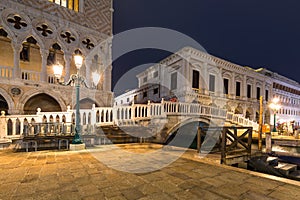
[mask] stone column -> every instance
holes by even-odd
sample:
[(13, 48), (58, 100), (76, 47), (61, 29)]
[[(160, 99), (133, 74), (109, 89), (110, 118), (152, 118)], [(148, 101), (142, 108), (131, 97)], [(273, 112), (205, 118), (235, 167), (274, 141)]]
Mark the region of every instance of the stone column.
[(222, 77), (222, 70), (220, 69), (216, 75), (215, 80), (216, 78), (215, 82), (216, 80), (215, 86), (216, 84), (215, 91), (216, 95), (220, 97), (223, 95), (223, 86), (224, 88)]
[(247, 76), (245, 75), (243, 76), (242, 91), (242, 98), (245, 100), (247, 100)]
[(47, 70), (47, 60), (49, 52), (49, 50), (47, 49), (40, 49), (42, 60), (42, 67), (41, 71), (40, 80), (43, 82), (47, 82), (47, 75), (48, 77)]
[(67, 51), (64, 55), (65, 65), (65, 74), (64, 81), (67, 82), (69, 81), (70, 77), (70, 70), (72, 58), (72, 54), (68, 52)]
[(230, 93), (229, 93), (231, 98), (235, 98), (236, 94), (235, 93), (235, 84), (236, 86), (235, 77), (235, 72), (232, 73), (232, 78), (230, 86), (231, 86), (229, 89)]
[(262, 82), (261, 91), (261, 96), (263, 96), (263, 101), (267, 100), (266, 99), (265, 95), (266, 91), (265, 92), (266, 88), (265, 85), (266, 87), (266, 82), (264, 81)]
[(111, 79), (112, 71), (112, 67), (111, 65), (107, 67), (106, 66), (104, 73), (103, 86), (103, 90), (106, 91), (111, 91)]
[(20, 43), (12, 43), (12, 46), (14, 54), (14, 60), (13, 77), (15, 79), (20, 79), (21, 77), (20, 60), (20, 53), (22, 49), (22, 44)]
[(86, 71), (86, 75), (85, 79), (86, 77), (86, 82), (89, 87), (94, 86), (93, 84), (93, 80), (91, 80), (92, 78), (91, 74), (92, 72), (91, 73), (92, 64), (92, 60), (88, 59), (86, 59), (84, 63), (85, 63)]
[(255, 99), (256, 99), (257, 87), (257, 81), (258, 80), (254, 79), (252, 89), (252, 98)]
[(201, 86), (202, 94), (208, 94), (209, 92), (208, 93), (209, 89), (209, 80), (208, 65), (207, 63), (203, 63), (203, 68), (201, 68), (200, 76), (202, 81), (200, 82), (202, 82), (200, 88)]

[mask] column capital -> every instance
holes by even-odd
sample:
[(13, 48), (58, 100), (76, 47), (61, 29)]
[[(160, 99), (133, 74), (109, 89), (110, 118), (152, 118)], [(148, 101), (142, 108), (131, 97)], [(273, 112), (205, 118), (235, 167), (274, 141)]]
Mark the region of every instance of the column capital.
[(64, 56), (65, 62), (70, 62), (73, 55), (71, 52), (64, 52)]
[(49, 54), (49, 50), (47, 49), (41, 49), (43, 48), (40, 49), (41, 57), (47, 59)]
[(23, 47), (22, 44), (23, 43), (17, 42), (12, 41), (11, 44), (12, 47), (14, 52), (16, 53), (20, 53)]

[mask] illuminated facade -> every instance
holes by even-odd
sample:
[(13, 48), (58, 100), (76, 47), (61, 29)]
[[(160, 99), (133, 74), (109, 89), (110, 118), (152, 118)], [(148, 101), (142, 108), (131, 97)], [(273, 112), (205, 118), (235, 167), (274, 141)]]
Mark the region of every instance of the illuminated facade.
[(51, 2), (55, 3), (59, 5), (67, 8), (71, 10), (77, 11), (77, 12), (82, 8), (83, 4), (84, 1), (82, 0), (48, 0)]
[[(97, 106), (111, 106), (112, 102), (111, 81), (111, 47), (112, 25), (112, 0), (0, 0), (0, 109), (9, 114), (22, 114), (35, 113), (38, 106), (44, 111), (62, 111), (66, 110), (68, 106), (75, 107), (75, 102), (74, 98), (75, 94), (73, 86), (65, 87), (59, 85), (53, 73), (53, 65), (60, 62), (64, 67), (62, 81), (68, 81), (71, 75), (77, 72), (74, 64), (73, 55), (80, 52), (84, 58), (84, 64), (81, 69), (80, 73), (85, 77), (89, 89), (82, 88), (81, 97), (81, 108), (91, 108), (93, 103)], [(97, 86), (92, 84), (92, 73), (95, 72), (101, 75), (101, 80)]]
[(265, 69), (261, 69), (255, 70), (251, 68), (238, 65), (197, 50), (192, 48), (186, 47), (137, 75), (138, 81), (138, 89), (131, 91), (116, 98), (115, 104), (119, 105), (124, 104), (141, 103), (145, 103), (149, 100), (152, 102), (160, 102), (162, 98), (173, 101), (190, 102), (198, 102), (205, 105), (212, 105), (217, 107), (226, 108), (227, 110), (236, 114), (241, 114), (247, 118), (255, 121), (259, 121), (259, 100), (261, 96), (263, 97), (264, 115), (264, 122), (273, 125), (273, 113), (268, 106), (273, 97), (279, 97), (282, 106), (278, 113), (278, 122), (285, 122), (289, 123), (295, 120), (295, 125), (299, 125), (300, 119), (300, 85), (296, 82)]

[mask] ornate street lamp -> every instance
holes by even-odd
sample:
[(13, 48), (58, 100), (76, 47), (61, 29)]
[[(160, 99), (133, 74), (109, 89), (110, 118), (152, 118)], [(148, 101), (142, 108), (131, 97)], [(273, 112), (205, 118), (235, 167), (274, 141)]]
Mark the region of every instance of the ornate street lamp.
[[(58, 82), (62, 85), (69, 85), (72, 83), (76, 84), (75, 85), (76, 91), (76, 106), (75, 119), (76, 117), (75, 126), (75, 133), (74, 138), (72, 142), (74, 144), (82, 144), (82, 141), (80, 136), (81, 132), (80, 119), (80, 86), (82, 83), (87, 87), (85, 80), (85, 78), (79, 74), (80, 69), (83, 63), (83, 58), (81, 55), (77, 54), (74, 57), (75, 65), (77, 69), (77, 73), (70, 76), (70, 80), (66, 83), (64, 83)], [(55, 64), (53, 67), (54, 74), (55, 76), (58, 80), (61, 78), (63, 70), (63, 66), (59, 64)], [(100, 79), (100, 75), (93, 72), (93, 82), (96, 86), (97, 85)]]
[(276, 128), (276, 115), (278, 111), (281, 107), (279, 103), (279, 98), (274, 98), (273, 97), (272, 102), (269, 106), (273, 111), (274, 115), (274, 124), (272, 132), (276, 132), (277, 131)]

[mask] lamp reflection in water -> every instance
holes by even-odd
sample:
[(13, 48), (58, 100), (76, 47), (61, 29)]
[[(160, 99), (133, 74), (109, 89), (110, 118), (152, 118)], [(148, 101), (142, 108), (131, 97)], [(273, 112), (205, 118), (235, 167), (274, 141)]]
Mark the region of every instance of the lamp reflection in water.
[(279, 98), (274, 98), (273, 97), (272, 102), (269, 106), (273, 111), (274, 115), (274, 123), (273, 127), (272, 132), (277, 132), (276, 127), (276, 115), (278, 111), (281, 107), (279, 103)]
[[(77, 69), (77, 73), (70, 76), (70, 80), (66, 83), (62, 82), (59, 81), (62, 75), (63, 71), (63, 66), (59, 63), (54, 65), (53, 68), (54, 74), (55, 76), (58, 80), (59, 84), (64, 85), (70, 85), (72, 82), (75, 86), (76, 90), (76, 106), (75, 119), (76, 117), (75, 126), (75, 133), (74, 138), (72, 142), (74, 144), (82, 144), (82, 141), (80, 135), (81, 135), (80, 116), (80, 85), (83, 84), (87, 87), (87, 85), (85, 81), (85, 78), (79, 74), (80, 69), (82, 66), (83, 62), (83, 58), (81, 55), (77, 54), (74, 57), (75, 65)], [(94, 86), (98, 86), (97, 85), (100, 80), (100, 76), (97, 72), (93, 72), (92, 74), (93, 82)]]

